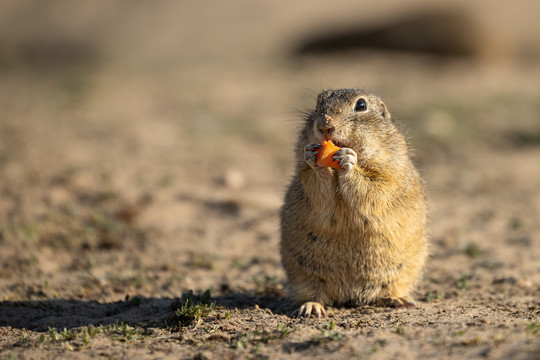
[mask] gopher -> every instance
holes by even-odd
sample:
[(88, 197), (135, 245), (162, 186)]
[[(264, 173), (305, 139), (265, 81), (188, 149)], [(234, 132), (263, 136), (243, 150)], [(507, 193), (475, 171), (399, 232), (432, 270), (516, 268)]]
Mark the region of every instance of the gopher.
[[(386, 106), (378, 96), (360, 89), (323, 90), (318, 96), (315, 110), (306, 114), (296, 145), (296, 168), (280, 212), (281, 224), (280, 252), (283, 267), (288, 277), (290, 297), (296, 307), (293, 315), (318, 318), (326, 316), (325, 306), (354, 306), (371, 304), (395, 307), (416, 307), (410, 295), (421, 276), (428, 254), (426, 227), (427, 210), (423, 183), (410, 157), (405, 139), (392, 121)], [(318, 150), (323, 140), (330, 140), (341, 149), (332, 156), (340, 164), (339, 168), (321, 167), (316, 164)]]

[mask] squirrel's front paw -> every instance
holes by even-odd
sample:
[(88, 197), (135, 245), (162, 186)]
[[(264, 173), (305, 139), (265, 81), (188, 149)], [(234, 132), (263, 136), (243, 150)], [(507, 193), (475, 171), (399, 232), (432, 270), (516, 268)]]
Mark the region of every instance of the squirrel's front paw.
[(353, 149), (349, 148), (341, 148), (340, 150), (335, 153), (332, 157), (333, 159), (338, 161), (341, 167), (341, 169), (347, 172), (351, 171), (353, 167), (357, 164), (357, 154)]
[(304, 147), (304, 156), (305, 160), (310, 167), (315, 168), (317, 167), (316, 163), (317, 157), (317, 151), (321, 149), (321, 145), (314, 143), (310, 144), (309, 144)]

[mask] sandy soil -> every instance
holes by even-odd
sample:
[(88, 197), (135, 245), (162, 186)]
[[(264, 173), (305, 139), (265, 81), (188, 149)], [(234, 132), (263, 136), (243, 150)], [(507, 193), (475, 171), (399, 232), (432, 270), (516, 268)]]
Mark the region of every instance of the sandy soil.
[[(307, 54), (296, 51), (311, 40), (364, 26), (381, 28), (428, 8), (424, 1), (389, 2), (377, 9), (363, 2), (345, 0), (314, 6), (309, 1), (239, 2), (121, 2), (95, 1), (91, 5), (60, 0), (36, 7), (13, 0), (1, 2), (0, 13), (0, 357), (8, 359), (55, 358), (142, 358), (165, 359), (261, 358), (412, 359), (437, 358), (540, 359), (540, 166), (540, 60), (538, 4), (525, 0), (522, 7), (492, 1), (456, 2), (458, 25), (467, 26), (467, 32), (451, 32), (444, 44), (468, 45), (466, 54), (427, 54), (429, 40), (423, 51), (360, 48)], [(278, 255), (279, 228), (278, 211), (293, 167), (292, 150), (300, 112), (313, 105), (313, 97), (321, 88), (366, 87), (380, 94), (407, 134), (428, 188), (430, 201), (432, 258), (416, 297), (420, 305), (416, 309), (398, 310), (374, 307), (330, 308), (326, 320), (293, 319), (286, 295), (286, 283)], [(198, 314), (180, 315), (189, 289)], [(210, 306), (200, 298), (208, 288), (211, 292)]]

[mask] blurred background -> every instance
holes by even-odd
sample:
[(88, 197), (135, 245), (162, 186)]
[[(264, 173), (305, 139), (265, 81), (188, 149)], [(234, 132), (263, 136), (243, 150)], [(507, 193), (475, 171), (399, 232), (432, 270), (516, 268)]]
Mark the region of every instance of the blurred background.
[(279, 238), (278, 210), (294, 165), (292, 151), (301, 112), (313, 106), (316, 93), (325, 88), (362, 87), (381, 95), (393, 115), (405, 130), (430, 193), (434, 250), (433, 270), (424, 287), (448, 283), (464, 268), (482, 272), (478, 258), (453, 258), (453, 254), (469, 253), (491, 263), (509, 263), (491, 277), (525, 279), (525, 284), (538, 284), (538, 223), (534, 218), (540, 209), (540, 171), (538, 167), (540, 136), (540, 47), (539, 2), (531, 0), (509, 3), (505, 1), (386, 1), (376, 5), (369, 1), (336, 0), (327, 2), (297, 1), (70, 1), (66, 0), (32, 1), (2, 0), (0, 10), (0, 288), (4, 299), (80, 298), (113, 301), (132, 291), (148, 296), (178, 296), (183, 290), (213, 288), (219, 291), (281, 291), (283, 279), (277, 249)]

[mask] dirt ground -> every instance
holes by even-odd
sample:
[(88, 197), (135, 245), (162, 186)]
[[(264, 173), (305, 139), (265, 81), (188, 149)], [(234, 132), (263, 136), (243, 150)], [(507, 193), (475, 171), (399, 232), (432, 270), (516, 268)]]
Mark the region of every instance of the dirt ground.
[[(310, 1), (213, 1), (91, 2), (51, 1), (39, 4), (7, 0), (0, 4), (0, 359), (76, 358), (153, 359), (319, 358), (422, 359), (539, 359), (540, 349), (540, 29), (536, 17), (540, 6), (532, 0), (510, 5), (502, 1), (453, 2), (451, 9), (435, 8), (422, 1), (389, 1), (378, 7), (367, 1), (340, 0), (316, 5)], [(293, 309), (287, 301), (285, 277), (279, 260), (279, 208), (293, 168), (292, 149), (302, 110), (310, 109), (320, 89), (361, 86), (379, 94), (405, 131), (429, 190), (432, 257), (416, 296), (419, 308), (402, 310), (375, 307), (329, 308), (326, 320), (290, 318)], [(455, 15), (436, 22), (424, 21), (442, 13)]]

